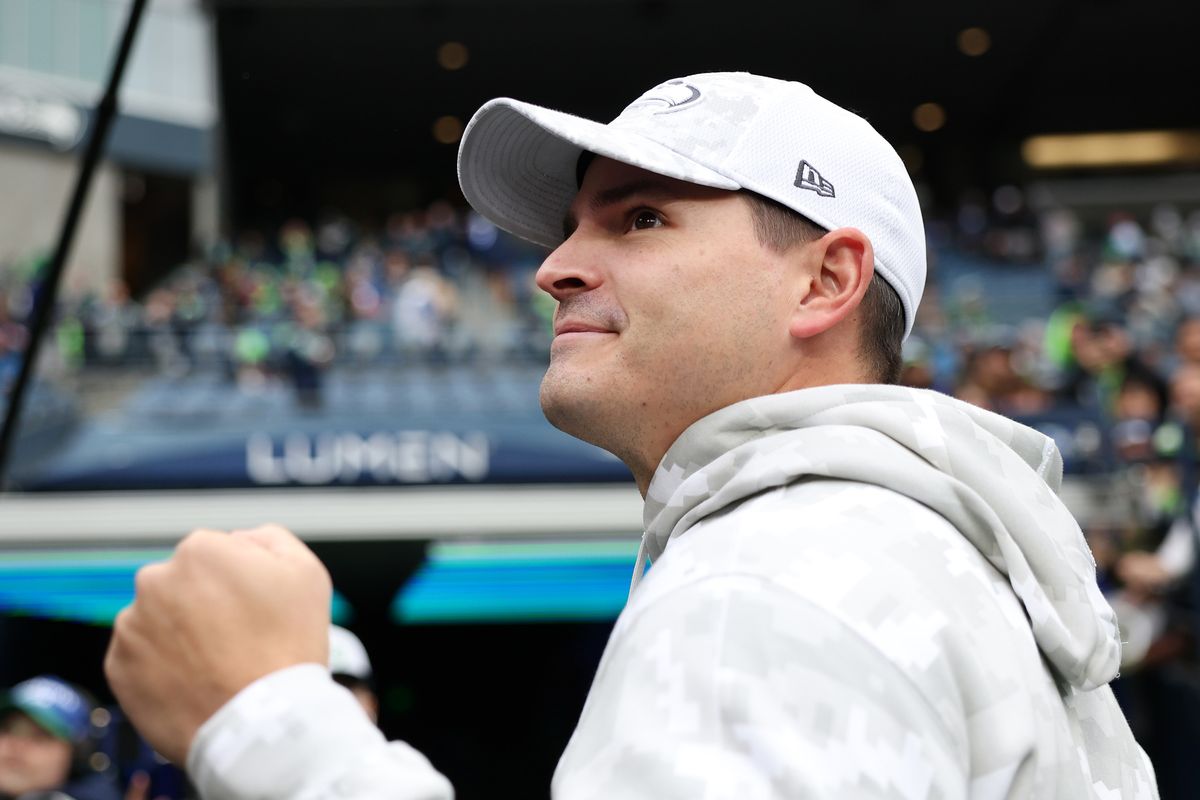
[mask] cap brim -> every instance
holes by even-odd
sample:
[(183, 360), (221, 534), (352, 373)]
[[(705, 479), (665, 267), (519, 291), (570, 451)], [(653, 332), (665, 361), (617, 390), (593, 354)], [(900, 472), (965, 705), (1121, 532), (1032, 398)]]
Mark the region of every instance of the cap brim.
[(59, 738), (70, 741), (72, 737), (68, 726), (64, 724), (62, 720), (48, 714), (41, 707), (25, 704), (11, 698), (0, 699), (0, 714), (5, 714), (12, 711), (17, 711), (23, 713), (48, 732)]
[(545, 247), (556, 247), (564, 238), (563, 222), (577, 191), (576, 168), (580, 154), (587, 151), (660, 174), (702, 185), (729, 190), (742, 188), (736, 181), (690, 160), (668, 148), (634, 132), (511, 99), (501, 98), (487, 102), (472, 118), (463, 135), (458, 158), (459, 181), (465, 197), (474, 209), (499, 227)]

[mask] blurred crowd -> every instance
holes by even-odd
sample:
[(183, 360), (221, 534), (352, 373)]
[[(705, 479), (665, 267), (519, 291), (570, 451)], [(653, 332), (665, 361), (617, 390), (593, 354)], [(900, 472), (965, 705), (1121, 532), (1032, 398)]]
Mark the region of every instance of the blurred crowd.
[[(287, 374), (289, 365), (382, 366), (415, 362), (546, 358), (553, 303), (533, 286), (542, 252), (441, 200), (425, 208), (394, 214), (379, 227), (368, 227), (334, 213), (312, 225), (296, 218), (269, 234), (250, 230), (171, 271), (137, 296), (118, 278), (103, 291), (62, 293), (50, 348), (63, 368), (150, 365), (168, 377), (215, 367), (245, 387)], [(1113, 364), (1167, 382), (1183, 360), (1200, 358), (1200, 331), (1183, 324), (1200, 313), (1200, 215), (1162, 206), (1142, 219), (1122, 214), (1086, 224), (1067, 209), (1028, 213), (1015, 187), (1001, 187), (990, 206), (964, 200), (956, 216), (929, 221), (930, 279), (914, 333), (906, 347), (908, 383), (927, 385), (1008, 414), (1034, 413), (1064, 403), (1111, 411), (1116, 393)], [(26, 340), (25, 322), (44, 262), (30, 258), (21, 264), (0, 264), (0, 387), (10, 382)], [(997, 281), (1023, 272), (1031, 278), (1014, 289)], [(964, 262), (972, 270), (972, 281), (960, 280)]]
[[(337, 214), (312, 225), (300, 220), (289, 221), (270, 237), (252, 230), (171, 271), (161, 282), (136, 299), (123, 281), (117, 280), (103, 293), (64, 294), (50, 347), (54, 368), (67, 372), (88, 367), (153, 367), (159, 374), (175, 378), (200, 370), (216, 370), (248, 392), (274, 379), (292, 382), (304, 402), (317, 401), (321, 373), (332, 365), (350, 368), (476, 360), (544, 359), (549, 348), (551, 303), (534, 290), (533, 275), (541, 259), (538, 250), (500, 232), (479, 216), (459, 212), (441, 201), (426, 209), (395, 214), (378, 230), (368, 230)], [(13, 379), (26, 338), (24, 325), (41, 265), (33, 261), (22, 268), (0, 268), (0, 387)]]

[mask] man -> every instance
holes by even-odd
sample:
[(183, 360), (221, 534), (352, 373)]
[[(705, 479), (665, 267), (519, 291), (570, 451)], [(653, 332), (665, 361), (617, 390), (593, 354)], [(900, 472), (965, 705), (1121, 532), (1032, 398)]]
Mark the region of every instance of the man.
[[(469, 125), (460, 149), (460, 177), (467, 200), (498, 225), (554, 249), (538, 272), (538, 284), (560, 303), (541, 404), (552, 423), (623, 458), (646, 499), (643, 550), (654, 562), (619, 619), (551, 788), (555, 798), (1156, 797), (1153, 774), (1107, 688), (1120, 656), (1115, 619), (1096, 588), (1094, 566), (1077, 526), (1055, 495), (1062, 463), (1048, 439), (1002, 418), (935, 394), (891, 386), (925, 281), (924, 237), (915, 191), (898, 156), (865, 121), (794, 83), (741, 74), (706, 74), (670, 81), (648, 91), (607, 126), (504, 98), (484, 105)], [(328, 578), (308, 550), (286, 531), (269, 527), (233, 534), (193, 532), (171, 562), (139, 572), (138, 600), (119, 617), (106, 667), (114, 690), (160, 751), (188, 764), (205, 797), (448, 798), (452, 790), (419, 754), (399, 742), (387, 746), (322, 671)]]
[(50, 676), (40, 676), (20, 683), (0, 699), (0, 798), (22, 800), (117, 800), (119, 795), (111, 776), (95, 772), (86, 764), (90, 751), (90, 722), (91, 704), (80, 691), (60, 679)]
[(332, 624), (329, 628), (329, 668), (334, 681), (349, 690), (372, 722), (378, 725), (379, 701), (375, 692), (372, 667), (365, 647), (357, 636), (345, 628)]

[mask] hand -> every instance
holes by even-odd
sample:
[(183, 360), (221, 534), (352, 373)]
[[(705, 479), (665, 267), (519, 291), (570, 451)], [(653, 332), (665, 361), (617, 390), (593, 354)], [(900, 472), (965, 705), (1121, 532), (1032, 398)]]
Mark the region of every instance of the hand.
[(300, 663), (327, 663), (332, 586), (328, 573), (313, 553), (294, 535), (277, 525), (229, 534), (199, 529), (182, 540), (170, 560), (141, 568), (135, 577), (136, 597), (117, 617), (104, 665), (109, 684), (128, 717), (146, 740), (167, 759), (182, 766), (198, 728), (241, 689), (271, 672)]
[[(124, 798), (124, 800), (149, 800), (149, 790), (151, 782), (150, 777), (144, 772), (139, 771), (133, 774), (128, 785)], [(158, 795), (153, 800), (171, 800), (171, 798), (165, 795)]]

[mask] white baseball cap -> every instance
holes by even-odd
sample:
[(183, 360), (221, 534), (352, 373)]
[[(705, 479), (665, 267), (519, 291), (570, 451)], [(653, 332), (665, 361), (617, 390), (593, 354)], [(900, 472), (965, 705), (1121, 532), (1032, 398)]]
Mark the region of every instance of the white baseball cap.
[(466, 199), (480, 214), (511, 233), (552, 249), (564, 240), (563, 220), (579, 188), (576, 171), (581, 153), (589, 152), (680, 180), (733, 191), (746, 189), (781, 203), (824, 228), (855, 227), (868, 236), (875, 251), (875, 270), (897, 291), (905, 310), (907, 336), (923, 291), (926, 274), (926, 247), (921, 213), (914, 186), (899, 155), (864, 119), (818, 96), (807, 85), (743, 73), (704, 73), (664, 82), (644, 93), (608, 125), (509, 98), (492, 99), (478, 110), (463, 133), (458, 162), (459, 180)]
[(364, 681), (370, 680), (372, 676), (372, 667), (366, 650), (360, 639), (347, 629), (334, 625), (329, 626), (329, 668), (332, 675), (344, 675)]

